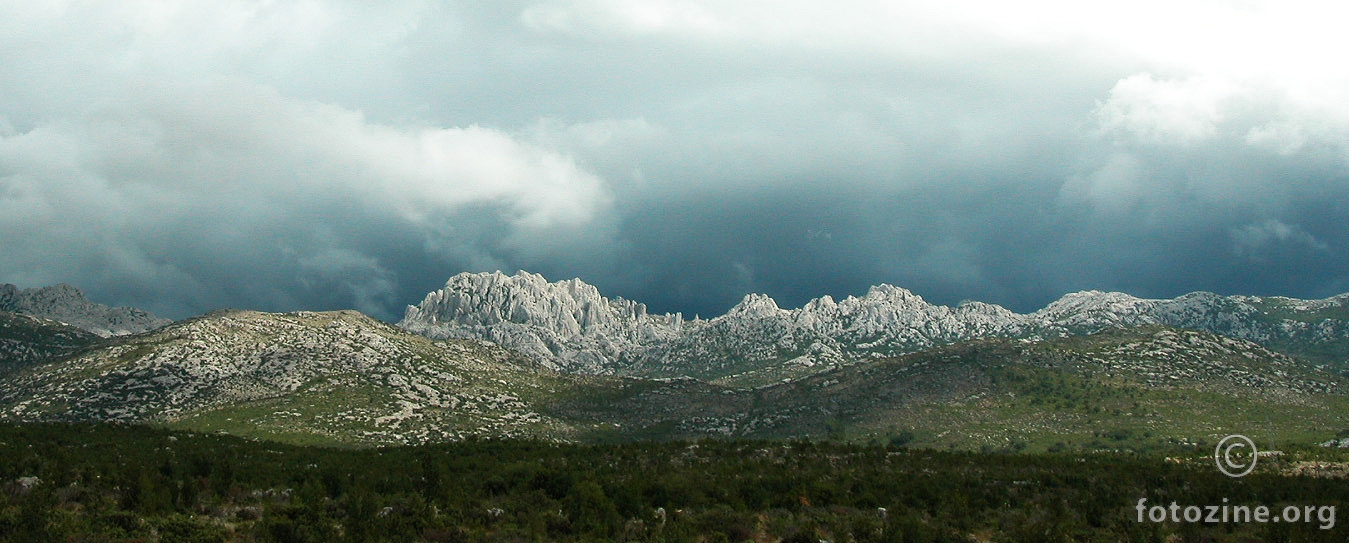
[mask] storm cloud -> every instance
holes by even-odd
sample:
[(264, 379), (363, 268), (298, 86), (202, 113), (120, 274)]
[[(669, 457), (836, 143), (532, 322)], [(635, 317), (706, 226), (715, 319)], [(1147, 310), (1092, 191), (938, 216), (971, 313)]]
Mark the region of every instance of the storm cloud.
[(655, 310), (718, 315), (748, 292), (765, 292), (790, 307), (820, 295), (857, 295), (876, 282), (901, 285), (939, 304), (977, 298), (1027, 312), (1080, 288), (1121, 290), (1140, 296), (1173, 296), (1196, 290), (1323, 298), (1349, 289), (1349, 75), (1335, 56), (1349, 45), (1333, 23), (1349, 15), (1320, 3), (1141, 2), (1105, 11), (1075, 2), (744, 2), (560, 0), (533, 2), (257, 2), (217, 0), (178, 5), (155, 2), (4, 2), (0, 45), (0, 281), (30, 286), (70, 282), (100, 301), (182, 317), (225, 306), (273, 310), (355, 308), (389, 320), (457, 272), (526, 269), (554, 279), (580, 277), (609, 294), (645, 301)]

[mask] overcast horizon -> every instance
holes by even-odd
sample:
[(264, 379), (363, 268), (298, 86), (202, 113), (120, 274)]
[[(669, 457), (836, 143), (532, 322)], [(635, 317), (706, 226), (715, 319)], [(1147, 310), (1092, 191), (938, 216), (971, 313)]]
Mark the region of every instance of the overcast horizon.
[(103, 304), (137, 306), (176, 319), (223, 307), (276, 311), (353, 308), (390, 321), (459, 272), (528, 270), (554, 280), (579, 277), (605, 294), (644, 302), (654, 311), (718, 316), (748, 293), (766, 293), (788, 308), (820, 296), (862, 295), (871, 284), (892, 283), (941, 305), (976, 299), (1029, 313), (1070, 292), (1095, 289), (1163, 299), (1194, 291), (1318, 298), (1349, 291), (1349, 72), (1339, 60), (1349, 41), (1340, 28), (1349, 8), (1331, 3), (1179, 0), (1109, 5), (1078, 2), (722, 2), (667, 0), (551, 0), (503, 2), (32, 2), (0, 2), (0, 283), (32, 287), (68, 282)]

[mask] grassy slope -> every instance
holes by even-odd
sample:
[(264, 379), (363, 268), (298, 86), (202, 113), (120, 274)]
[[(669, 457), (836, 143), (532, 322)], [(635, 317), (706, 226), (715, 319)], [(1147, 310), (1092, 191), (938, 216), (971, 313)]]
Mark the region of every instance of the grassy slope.
[[(1213, 339), (1210, 335), (1153, 328), (1058, 340), (1029, 346), (1010, 340), (988, 340), (946, 347), (878, 363), (844, 368), (759, 392), (764, 402), (786, 407), (793, 398), (807, 398), (807, 404), (790, 407), (799, 416), (784, 423), (767, 436), (811, 435), (885, 441), (904, 435), (920, 445), (982, 450), (1145, 449), (1176, 443), (1211, 441), (1231, 433), (1242, 433), (1269, 442), (1283, 443), (1325, 441), (1349, 426), (1349, 403), (1342, 378), (1331, 374), (1309, 373), (1297, 366), (1277, 366), (1278, 361), (1237, 354), (1201, 360), (1142, 360), (1135, 368), (1121, 367), (1119, 355), (1101, 364), (1099, 355), (1169, 333)], [(1228, 380), (1232, 371), (1283, 372), (1289, 380), (1339, 385), (1333, 393), (1291, 391), (1264, 383), (1249, 387)], [(1211, 373), (1157, 383), (1155, 378), (1140, 374), (1155, 369), (1178, 373), (1205, 363)]]
[(1268, 443), (1309, 443), (1330, 439), (1349, 426), (1349, 400), (1345, 380), (1246, 343), (1199, 332), (1152, 327), (1031, 344), (1014, 340), (983, 340), (944, 347), (902, 357), (854, 365), (749, 391), (689, 380), (660, 383), (610, 379), (603, 391), (558, 398), (554, 411), (560, 417), (607, 429), (584, 437), (603, 440), (720, 436), (767, 438), (811, 437), (884, 442), (895, 440), (930, 447), (981, 450), (1151, 450), (1179, 444), (1209, 442), (1231, 433), (1243, 433)]

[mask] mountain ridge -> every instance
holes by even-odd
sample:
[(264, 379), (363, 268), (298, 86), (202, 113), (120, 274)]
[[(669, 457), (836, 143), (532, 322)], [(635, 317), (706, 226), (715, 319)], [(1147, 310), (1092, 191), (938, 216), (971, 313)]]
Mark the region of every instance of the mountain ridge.
[(907, 435), (923, 446), (1047, 450), (1062, 440), (1090, 447), (1155, 446), (1167, 439), (1206, 439), (1225, 428), (1272, 432), (1305, 442), (1322, 442), (1349, 427), (1349, 379), (1345, 378), (1347, 295), (1317, 300), (1194, 293), (1163, 301), (1098, 291), (1072, 293), (1036, 312), (1019, 314), (993, 304), (934, 305), (900, 286), (878, 285), (859, 296), (821, 297), (787, 310), (767, 295), (750, 294), (723, 316), (685, 321), (680, 314), (652, 314), (639, 302), (606, 296), (579, 279), (551, 282), (536, 274), (459, 274), (408, 310), (398, 326), (353, 311), (272, 313), (222, 309), (143, 333), (102, 339), (67, 325), (9, 312), (0, 337), (20, 340), (4, 348), (25, 357), (0, 369), (0, 421), (102, 421), (143, 423), (304, 443), (349, 445), (408, 444), (462, 439), (472, 436), (584, 441), (718, 437), (890, 439)]
[(105, 338), (140, 333), (164, 326), (172, 322), (140, 309), (128, 307), (111, 307), (90, 301), (78, 288), (62, 283), (39, 288), (21, 289), (12, 284), (0, 284), (0, 311), (26, 315), (59, 322), (84, 330)]
[[(1177, 440), (1205, 439), (1225, 427), (1272, 433), (1307, 443), (1321, 443), (1349, 424), (1349, 380), (1241, 339), (1156, 325), (1038, 341), (1003, 337), (969, 340), (898, 356), (840, 365), (749, 388), (688, 378), (649, 378), (561, 373), (493, 343), (472, 339), (431, 340), (353, 311), (273, 313), (220, 310), (148, 333), (109, 340), (96, 347), (21, 368), (5, 377), (0, 392), (0, 419), (9, 422), (93, 421), (150, 424), (200, 432), (221, 432), (297, 443), (351, 446), (398, 445), (462, 440), (473, 436), (583, 442), (707, 438), (827, 438), (889, 440), (909, 433), (915, 444), (938, 447), (1046, 450), (1060, 441), (1083, 447), (1153, 447)], [(1103, 432), (1122, 437), (1096, 444)]]
[(540, 275), (521, 271), (510, 277), (499, 271), (491, 273), (461, 273), (448, 280), (446, 288), (431, 292), (421, 304), (409, 306), (399, 327), (433, 337), (483, 338), (520, 351), (562, 371), (666, 377), (686, 376), (749, 385), (765, 383), (762, 377), (739, 379), (778, 364), (825, 368), (877, 357), (894, 356), (945, 344), (984, 337), (1039, 338), (1063, 337), (1144, 325), (1164, 325), (1210, 331), (1278, 348), (1349, 371), (1349, 304), (1349, 293), (1320, 300), (1303, 300), (1281, 297), (1225, 296), (1200, 291), (1169, 299), (1142, 299), (1125, 293), (1090, 290), (1070, 293), (1034, 312), (1020, 314), (995, 304), (971, 301), (953, 307), (932, 304), (907, 289), (887, 284), (875, 285), (861, 296), (815, 298), (794, 309), (783, 309), (766, 294), (749, 294), (722, 316), (685, 321), (680, 314), (649, 315), (645, 305), (619, 298), (609, 299), (578, 278), (550, 283)]

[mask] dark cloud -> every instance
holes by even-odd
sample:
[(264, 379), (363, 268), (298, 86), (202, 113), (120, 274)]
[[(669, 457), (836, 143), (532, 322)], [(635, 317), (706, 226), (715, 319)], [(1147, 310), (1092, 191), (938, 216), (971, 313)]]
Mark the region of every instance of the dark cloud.
[(877, 282), (897, 283), (939, 304), (976, 298), (1028, 312), (1073, 289), (1117, 289), (1143, 296), (1173, 296), (1194, 290), (1319, 297), (1347, 290), (1349, 85), (1318, 51), (1343, 51), (1337, 31), (1273, 4), (1145, 3), (1109, 17), (1082, 7), (991, 3), (743, 3), (594, 0), (474, 3), (404, 2), (367, 7), (358, 3), (221, 0), (191, 4), (15, 4), (0, 29), (0, 280), (30, 286), (69, 281), (104, 302), (137, 305), (177, 318), (225, 306), (274, 310), (355, 307), (389, 320), (456, 272), (527, 269), (555, 279), (579, 276), (612, 294), (648, 302), (654, 310), (718, 315), (750, 291), (769, 293), (790, 307), (817, 296), (860, 294)]

